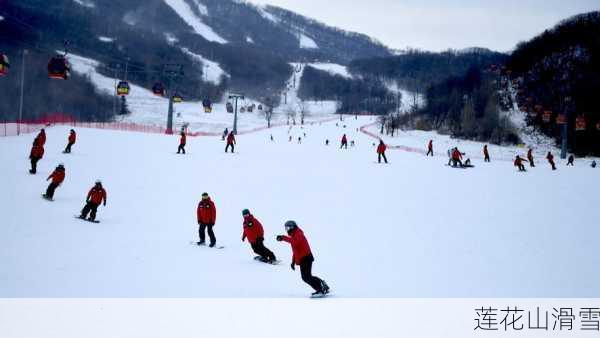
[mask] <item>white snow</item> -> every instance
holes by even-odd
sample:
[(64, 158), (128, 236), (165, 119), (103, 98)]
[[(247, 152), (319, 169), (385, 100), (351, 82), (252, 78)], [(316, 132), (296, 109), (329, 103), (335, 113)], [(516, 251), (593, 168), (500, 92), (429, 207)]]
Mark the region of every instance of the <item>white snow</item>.
[(95, 5), (92, 1), (86, 0), (72, 0), (76, 3), (84, 7), (90, 8), (94, 8), (95, 6)]
[(281, 20), (274, 15), (268, 12), (264, 6), (256, 6), (258, 13), (266, 19), (270, 21), (275, 24), (279, 24)]
[(346, 78), (352, 78), (352, 75), (348, 72), (347, 67), (339, 64), (331, 63), (308, 63), (308, 65), (314, 68), (325, 71), (331, 74), (335, 75), (339, 75)]
[[(71, 155), (61, 154), (70, 126), (47, 128), (46, 154), (38, 166), (38, 175), (28, 175), (28, 153), (33, 135), (0, 138), (0, 155), (10, 166), (0, 166), (0, 175), (6, 183), (0, 193), (4, 226), (0, 227), (0, 297), (306, 297), (311, 291), (289, 267), (291, 252), (288, 244), (276, 242), (274, 236), (283, 233), (283, 222), (294, 218), (304, 230), (316, 258), (312, 272), (328, 281), (337, 297), (593, 297), (597, 292), (598, 269), (597, 240), (600, 233), (593, 211), (598, 206), (594, 193), (600, 189), (597, 171), (577, 160), (575, 168), (566, 168), (561, 160), (557, 172), (541, 162), (526, 173), (517, 173), (511, 163), (493, 160), (488, 165), (476, 160), (474, 170), (448, 169), (444, 155), (428, 158), (420, 154), (388, 150), (389, 165), (377, 165), (372, 140), (355, 129), (375, 121), (372, 117), (347, 118), (343, 121), (289, 128), (277, 128), (259, 133), (239, 136), (235, 154), (226, 154), (220, 137), (189, 138), (186, 156), (174, 154), (178, 144), (178, 136), (105, 131), (75, 127), (79, 136)], [(248, 207), (265, 227), (265, 243), (282, 261), (282, 265), (272, 266), (255, 262), (248, 244), (241, 241), (241, 210)], [(215, 231), (222, 251), (189, 245), (197, 238), (196, 206), (203, 191), (209, 192), (216, 204), (218, 216)], [(91, 224), (72, 218), (83, 206), (87, 190), (99, 177), (108, 191), (108, 207), (100, 207), (98, 214), (101, 224)], [(50, 204), (39, 197), (48, 183), (43, 179), (60, 162), (65, 163), (67, 177)], [(338, 150), (338, 142), (344, 132), (357, 146), (347, 150)], [(288, 137), (303, 137), (302, 144), (287, 141)], [(325, 138), (333, 143), (328, 147), (324, 145)]]
[(202, 21), (192, 10), (188, 4), (185, 0), (163, 0), (169, 6), (190, 26), (194, 29), (195, 33), (202, 36), (207, 40), (223, 44), (228, 42), (221, 37), (209, 26), (202, 22)]
[(208, 16), (209, 15), (207, 7), (199, 1), (197, 0), (193, 0), (194, 3), (199, 11), (201, 15), (206, 16)]
[(311, 38), (302, 33), (300, 33), (299, 36), (299, 40), (300, 48), (307, 49), (317, 49), (319, 48), (316, 42)]
[(179, 40), (176, 36), (171, 33), (164, 33), (168, 43), (171, 45), (173, 45), (180, 41)]
[(246, 42), (248, 43), (252, 43), (253, 45), (254, 41), (250, 36), (247, 36), (246, 38)]
[(411, 91), (405, 89), (399, 86), (396, 81), (386, 81), (385, 85), (392, 93), (397, 94), (399, 91), (401, 95), (401, 103), (402, 103), (400, 108), (401, 112), (406, 112), (410, 111), (413, 106), (422, 107), (425, 102), (425, 98), (421, 94)]
[(4, 20), (4, 17), (0, 15), (0, 21)]
[(111, 43), (109, 42), (114, 42), (115, 39), (113, 38), (103, 36), (99, 36), (98, 39), (102, 42)]
[(220, 84), (222, 76), (229, 76), (220, 66), (217, 62), (211, 61), (198, 54), (191, 52), (188, 48), (182, 47), (181, 50), (186, 54), (193, 58), (194, 60), (199, 61), (203, 64), (204, 68), (204, 80), (216, 84)]

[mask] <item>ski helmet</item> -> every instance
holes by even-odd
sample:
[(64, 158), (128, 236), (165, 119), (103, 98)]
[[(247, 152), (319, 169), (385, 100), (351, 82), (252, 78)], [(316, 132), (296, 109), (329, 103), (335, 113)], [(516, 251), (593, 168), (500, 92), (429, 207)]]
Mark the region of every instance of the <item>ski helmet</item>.
[(285, 228), (288, 233), (293, 230), (297, 228), (297, 225), (295, 221), (291, 220), (287, 221), (286, 221), (284, 225)]
[(242, 212), (242, 214), (243, 216), (250, 215), (250, 211), (248, 209), (244, 209)]
[(95, 183), (97, 185), (102, 185), (102, 181), (100, 180), (96, 180)]
[(209, 196), (207, 192), (205, 192), (201, 194), (202, 198), (203, 199), (207, 199)]

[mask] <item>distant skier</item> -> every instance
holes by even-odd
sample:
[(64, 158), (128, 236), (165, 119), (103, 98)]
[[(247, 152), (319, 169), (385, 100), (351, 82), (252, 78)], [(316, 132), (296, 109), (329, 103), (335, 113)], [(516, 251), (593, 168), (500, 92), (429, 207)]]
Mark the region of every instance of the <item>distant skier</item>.
[(380, 140), (380, 142), (377, 148), (378, 158), (378, 163), (381, 163), (382, 156), (386, 164), (388, 163), (385, 153), (387, 147), (384, 143), (383, 140)]
[(76, 140), (76, 134), (74, 130), (72, 129), (71, 128), (68, 138), (68, 143), (64, 151), (64, 153), (71, 153), (71, 147), (75, 144)]
[(488, 149), (488, 145), (486, 145), (488, 144), (484, 145), (483, 150), (484, 158), (484, 162), (490, 162), (490, 158)]
[(29, 158), (31, 163), (31, 168), (29, 172), (32, 174), (36, 174), (37, 170), (37, 164), (39, 160), (43, 158), (44, 153), (44, 149), (43, 144), (40, 138), (38, 137), (37, 136), (33, 143)]
[(224, 141), (225, 139), (228, 135), (228, 128), (225, 128), (225, 129), (222, 135), (222, 140)]
[(529, 148), (527, 155), (527, 158), (529, 162), (530, 166), (531, 167), (535, 167), (533, 152), (532, 148)]
[(354, 147), (355, 147), (355, 141), (353, 140), (351, 140), (350, 143), (351, 148)]
[(87, 194), (86, 203), (84, 207), (81, 212), (80, 218), (85, 219), (90, 212), (89, 221), (95, 222), (97, 211), (97, 209), (102, 202), (104, 206), (106, 206), (107, 198), (107, 194), (100, 180), (96, 180), (95, 184)]
[(455, 147), (452, 152), (452, 165), (453, 167), (457, 167), (457, 165), (461, 165), (459, 166), (463, 168), (462, 157), (464, 154), (459, 151), (457, 147)]
[(235, 137), (232, 130), (227, 137), (227, 144), (225, 150), (226, 154), (228, 151), (229, 147), (231, 147), (231, 152), (234, 153), (234, 147), (236, 143)]
[(46, 142), (46, 135), (45, 130), (43, 127), (38, 134), (35, 139), (37, 143), (43, 147), (44, 147)]
[(216, 208), (214, 203), (209, 196), (205, 191), (202, 195), (202, 198), (198, 205), (197, 210), (197, 219), (199, 227), (199, 242), (196, 243), (199, 245), (205, 245), (205, 232), (209, 234), (210, 241), (209, 247), (214, 247), (216, 243), (216, 238), (213, 230), (216, 220)]
[(595, 160), (593, 160), (591, 164), (591, 166), (592, 168), (596, 168), (597, 164)]
[(274, 141), (274, 138), (272, 134), (270, 136), (270, 140), (273, 141)]
[(326, 139), (325, 144), (327, 147), (329, 145), (329, 141), (330, 140)]
[(566, 165), (569, 166), (569, 165), (574, 166), (574, 155), (572, 154), (568, 157), (568, 161)]
[(523, 166), (523, 161), (528, 161), (522, 158), (518, 155), (516, 155), (514, 162), (514, 166), (516, 166), (517, 167), (519, 171), (526, 171), (525, 168), (524, 164)]
[(292, 142), (292, 137), (290, 134), (288, 142)]
[(181, 131), (180, 136), (180, 141), (178, 149), (177, 154), (180, 154), (182, 151), (184, 155), (185, 153), (186, 139), (186, 135), (184, 131)]
[(345, 148), (346, 150), (348, 146), (348, 142), (347, 139), (346, 134), (343, 134), (341, 141), (341, 144), (340, 149)]
[(297, 141), (299, 145), (300, 144), (302, 143), (302, 138), (300, 137), (299, 136)]
[(433, 141), (431, 140), (429, 140), (428, 145), (428, 150), (426, 156), (429, 156), (431, 154), (432, 158), (434, 156), (433, 149)]
[(252, 215), (248, 209), (244, 209), (242, 212), (243, 218), (243, 229), (242, 242), (247, 238), (254, 252), (260, 256), (262, 262), (272, 263), (276, 261), (276, 258), (272, 251), (264, 246), (264, 230), (261, 223)]
[(279, 235), (276, 237), (277, 241), (284, 241), (290, 243), (292, 248), (293, 253), (291, 266), (292, 270), (295, 270), (295, 264), (300, 266), (302, 280), (311, 286), (315, 291), (312, 296), (328, 294), (329, 290), (328, 285), (321, 279), (312, 275), (312, 265), (314, 258), (307, 240), (302, 230), (297, 226), (296, 222), (290, 220), (285, 223), (285, 229), (289, 236), (285, 236)]
[(46, 193), (42, 196), (47, 199), (52, 200), (55, 192), (55, 189), (64, 181), (65, 177), (65, 169), (63, 164), (61, 162), (52, 173), (48, 176), (47, 181), (51, 179), (53, 179), (47, 188)]
[(552, 170), (556, 170), (555, 161), (554, 163), (554, 158), (553, 154), (549, 151), (546, 157), (546, 158), (551, 166), (552, 168)]

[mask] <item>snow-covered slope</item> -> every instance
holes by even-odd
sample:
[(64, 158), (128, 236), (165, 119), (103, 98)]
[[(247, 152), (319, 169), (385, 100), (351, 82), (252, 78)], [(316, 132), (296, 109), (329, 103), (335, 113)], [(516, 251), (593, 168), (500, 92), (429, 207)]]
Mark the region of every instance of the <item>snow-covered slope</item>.
[[(315, 257), (314, 273), (328, 281), (337, 297), (588, 297), (598, 294), (598, 266), (597, 239), (600, 233), (593, 211), (597, 203), (594, 193), (600, 189), (600, 181), (589, 178), (598, 172), (579, 162), (571, 169), (560, 162), (557, 172), (542, 164), (524, 173), (517, 173), (511, 163), (497, 161), (487, 164), (475, 160), (476, 169), (462, 170), (447, 168), (445, 155), (428, 158), (418, 154), (388, 150), (389, 165), (377, 165), (371, 138), (356, 131), (358, 127), (375, 121), (370, 117), (335, 122), (276, 129), (238, 137), (236, 154), (226, 154), (220, 137), (188, 138), (187, 155), (175, 155), (179, 137), (77, 128), (79, 137), (71, 155), (61, 154), (69, 127), (47, 127), (48, 139), (38, 175), (29, 175), (27, 155), (34, 135), (0, 138), (0, 155), (10, 166), (0, 166), (0, 175), (6, 183), (0, 191), (3, 220), (0, 230), (0, 297), (306, 297), (310, 290), (300, 279), (299, 272), (289, 270), (291, 252), (288, 244), (276, 242), (274, 236), (283, 232), (283, 222), (294, 218), (306, 233)], [(248, 207), (263, 224), (267, 246), (282, 260), (282, 265), (272, 266), (255, 262), (248, 244), (241, 241), (241, 210)], [(210, 193), (217, 206), (216, 234), (222, 251), (189, 245), (197, 238), (196, 206), (203, 191)], [(88, 189), (99, 177), (108, 191), (108, 205), (99, 209), (100, 224), (92, 224), (72, 218), (82, 208)], [(65, 164), (68, 176), (51, 203), (39, 198), (47, 184), (45, 177), (60, 161)], [(357, 145), (347, 150), (338, 150), (338, 140), (344, 132)], [(288, 142), (288, 137), (302, 137), (302, 143)]]
[[(201, 18), (196, 15), (185, 0), (164, 0), (166, 4), (172, 8), (186, 23), (194, 29), (194, 32), (208, 40), (219, 43), (227, 43), (227, 41), (216, 33), (211, 27), (202, 22)], [(208, 15), (206, 7), (196, 2), (200, 12), (203, 15)]]
[(325, 71), (331, 74), (335, 75), (339, 75), (346, 78), (352, 78), (352, 75), (348, 72), (347, 67), (339, 64), (331, 63), (308, 63), (308, 65), (314, 68)]
[(207, 59), (200, 55), (191, 52), (188, 48), (182, 47), (181, 49), (184, 53), (188, 55), (194, 59), (201, 62), (204, 66), (204, 79), (209, 82), (216, 84), (219, 84), (222, 76), (229, 76), (220, 66), (218, 63)]

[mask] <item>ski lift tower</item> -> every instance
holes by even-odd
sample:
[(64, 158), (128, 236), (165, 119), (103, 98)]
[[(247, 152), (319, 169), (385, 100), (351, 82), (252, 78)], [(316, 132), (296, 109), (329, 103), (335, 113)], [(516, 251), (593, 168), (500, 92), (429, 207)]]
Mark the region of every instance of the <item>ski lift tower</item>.
[[(169, 79), (169, 84), (171, 84), (171, 80), (183, 75), (183, 65), (179, 64), (164, 64), (164, 72)], [(169, 91), (168, 93), (169, 97), (168, 114), (166, 134), (173, 134), (173, 104), (174, 94)]]
[(244, 100), (244, 95), (240, 94), (235, 94), (231, 93), (228, 97), (231, 100), (235, 100), (234, 114), (234, 118), (233, 129), (232, 131), (234, 135), (237, 135), (237, 123), (238, 103), (238, 99), (240, 99)]

